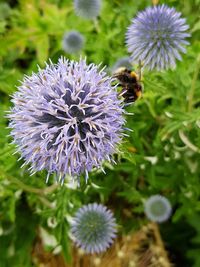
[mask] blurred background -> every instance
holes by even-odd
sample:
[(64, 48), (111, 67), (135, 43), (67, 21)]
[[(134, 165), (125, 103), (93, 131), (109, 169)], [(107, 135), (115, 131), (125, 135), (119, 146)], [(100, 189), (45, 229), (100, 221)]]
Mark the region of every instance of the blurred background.
[[(123, 266), (136, 267), (157, 266), (200, 267), (200, 112), (200, 82), (199, 78), (200, 58), (200, 0), (168, 0), (159, 2), (175, 8), (182, 13), (190, 27), (191, 36), (189, 45), (182, 61), (178, 63), (176, 69), (163, 72), (143, 72), (143, 97), (125, 109), (135, 114), (127, 117), (127, 127), (133, 130), (124, 140), (120, 148), (121, 153), (114, 156), (117, 164), (113, 166), (106, 162), (105, 167), (106, 175), (100, 171), (93, 171), (87, 184), (83, 181), (78, 189), (68, 182), (61, 186), (54, 181), (54, 177), (50, 178), (48, 184), (45, 183), (46, 172), (40, 172), (30, 177), (28, 167), (20, 168), (23, 163), (19, 154), (14, 154), (15, 148), (9, 135), (8, 122), (5, 115), (11, 106), (10, 99), (25, 74), (29, 75), (38, 70), (38, 65), (43, 68), (50, 58), (55, 64), (61, 55), (67, 58), (77, 60), (82, 56), (87, 58), (88, 63), (103, 64), (110, 75), (117, 67), (127, 64), (128, 53), (124, 43), (126, 30), (132, 18), (141, 10), (153, 4), (151, 0), (122, 0), (102, 1), (102, 6), (91, 14), (77, 14), (72, 0), (9, 0), (0, 2), (0, 267), (59, 266)], [(110, 250), (103, 254), (89, 256), (74, 248), (69, 236), (69, 219), (81, 205), (94, 202), (103, 203), (113, 211), (119, 225), (118, 238)], [(159, 225), (149, 222), (144, 213), (144, 201), (154, 194), (160, 194), (169, 199), (173, 210), (171, 218), (166, 222)]]

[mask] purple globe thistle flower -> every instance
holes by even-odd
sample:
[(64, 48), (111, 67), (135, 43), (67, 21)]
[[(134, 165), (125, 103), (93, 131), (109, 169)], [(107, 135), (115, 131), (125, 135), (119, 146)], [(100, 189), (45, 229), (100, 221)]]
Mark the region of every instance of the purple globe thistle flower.
[(154, 195), (150, 197), (149, 197), (145, 203), (144, 207), (147, 218), (152, 221), (160, 223), (166, 221), (170, 217), (172, 210), (171, 205), (169, 201), (166, 197), (158, 195)]
[(77, 31), (71, 31), (64, 34), (62, 43), (63, 49), (66, 52), (70, 54), (77, 53), (83, 48), (84, 42), (84, 38), (82, 34), (81, 34)]
[(118, 59), (115, 63), (112, 68), (112, 72), (114, 73), (118, 68), (124, 67), (128, 69), (131, 69), (132, 67), (130, 60), (131, 59), (127, 56), (125, 56), (123, 57)]
[(94, 19), (99, 15), (101, 8), (101, 0), (74, 0), (74, 5), (75, 11), (77, 15), (86, 19)]
[(14, 106), (8, 116), (11, 120), (10, 126), (12, 130), (11, 134), (14, 138), (14, 143), (18, 145), (18, 150), (22, 155), (25, 160), (25, 164), (31, 163), (30, 169), (32, 173), (45, 169), (48, 171), (48, 178), (50, 173), (56, 173), (59, 181), (63, 182), (66, 174), (75, 177), (84, 172), (87, 180), (89, 171), (94, 167), (101, 168), (102, 161), (106, 159), (114, 162), (111, 157), (122, 137), (122, 127), (124, 123), (123, 113), (124, 113), (121, 102), (117, 97), (116, 85), (113, 85), (113, 78), (108, 77), (103, 70), (99, 70), (99, 66), (93, 64), (87, 65), (85, 60), (80, 60), (79, 62), (71, 61), (61, 58), (55, 66), (52, 62), (43, 70), (39, 69), (38, 74), (32, 74), (32, 76), (26, 76), (13, 97)]
[(150, 7), (143, 11), (138, 13), (137, 17), (132, 20), (132, 24), (129, 26), (126, 35), (126, 42), (128, 50), (131, 54), (131, 60), (137, 63), (142, 62), (144, 66), (151, 70), (153, 69), (162, 70), (176, 67), (176, 62), (175, 64), (176, 59), (181, 60), (180, 52), (186, 53), (186, 50), (184, 46), (190, 44), (184, 39), (190, 36), (190, 34), (185, 32), (190, 27), (186, 24), (186, 20), (180, 17), (181, 13), (176, 11), (174, 8), (170, 8), (165, 5)]
[(85, 205), (77, 211), (73, 220), (71, 228), (71, 232), (75, 240), (76, 245), (82, 248), (85, 252), (90, 253), (99, 253), (105, 251), (113, 242), (113, 240), (116, 236), (116, 228), (117, 226), (115, 220), (111, 211), (107, 209), (104, 205), (93, 203), (95, 204), (91, 204)]

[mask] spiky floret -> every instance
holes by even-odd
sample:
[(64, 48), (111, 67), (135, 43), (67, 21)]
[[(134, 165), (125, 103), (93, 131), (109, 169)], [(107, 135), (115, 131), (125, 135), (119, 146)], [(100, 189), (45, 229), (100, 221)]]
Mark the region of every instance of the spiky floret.
[(71, 232), (75, 240), (76, 245), (82, 248), (85, 252), (90, 253), (99, 253), (105, 251), (113, 242), (113, 240), (116, 236), (116, 228), (117, 226), (115, 220), (111, 211), (101, 204), (91, 204), (85, 205), (78, 210), (73, 219), (71, 228)]
[(25, 160), (25, 164), (31, 163), (30, 169), (32, 173), (45, 169), (49, 172), (47, 174), (56, 173), (59, 180), (64, 181), (66, 174), (77, 177), (84, 172), (88, 178), (88, 173), (94, 167), (101, 168), (102, 161), (106, 159), (112, 161), (111, 155), (116, 151), (116, 146), (121, 140), (124, 121), (123, 115), (124, 111), (120, 101), (117, 97), (116, 85), (112, 85), (113, 78), (107, 76), (103, 69), (99, 71), (99, 67), (93, 64), (87, 65), (85, 60), (80, 59), (79, 62), (71, 61), (61, 58), (56, 65), (51, 63), (37, 73), (30, 76), (26, 76), (18, 90), (13, 96), (12, 102), (14, 106), (8, 116), (11, 120), (10, 125), (12, 129), (11, 134), (14, 138), (14, 143), (18, 145), (18, 150), (22, 155)]
[(165, 5), (161, 5), (159, 6), (149, 7), (143, 11), (138, 13), (137, 17), (133, 19), (131, 24), (128, 28), (126, 35), (126, 43), (128, 50), (131, 54), (131, 60), (135, 63), (142, 62), (147, 68), (151, 70), (153, 69), (162, 70), (176, 67), (176, 62), (175, 64), (176, 59), (181, 60), (180, 52), (186, 53), (185, 45), (189, 44), (185, 39), (191, 35), (185, 31), (187, 31), (189, 27), (186, 23), (186, 19), (180, 18), (181, 13), (176, 11), (176, 10)]
[(84, 42), (84, 38), (82, 34), (81, 34), (77, 31), (69, 31), (71, 32), (67, 32), (64, 34), (62, 43), (63, 49), (64, 51), (70, 54), (77, 53), (83, 48)]
[(77, 15), (86, 19), (94, 19), (99, 15), (101, 8), (101, 0), (74, 0), (74, 5), (75, 11)]
[(145, 208), (145, 213), (148, 219), (149, 219), (152, 221), (160, 223), (166, 221), (170, 217), (172, 209), (169, 201), (166, 197), (159, 195), (153, 195), (146, 200), (144, 208)]

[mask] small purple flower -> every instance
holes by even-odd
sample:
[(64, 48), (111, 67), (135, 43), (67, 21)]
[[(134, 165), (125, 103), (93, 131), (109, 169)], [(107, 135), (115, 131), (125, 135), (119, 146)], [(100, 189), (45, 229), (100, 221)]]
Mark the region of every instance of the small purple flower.
[(77, 31), (69, 31), (71, 32), (67, 32), (64, 34), (62, 43), (63, 49), (66, 53), (72, 54), (80, 52), (80, 51), (83, 47), (84, 43), (84, 38), (82, 34), (81, 34)]
[(145, 10), (138, 13), (137, 17), (132, 20), (132, 24), (128, 28), (126, 35), (126, 42), (128, 50), (131, 54), (131, 60), (136, 63), (142, 62), (144, 66), (151, 70), (153, 69), (162, 70), (176, 67), (176, 62), (175, 64), (176, 59), (181, 60), (180, 52), (186, 53), (186, 50), (184, 46), (190, 44), (184, 39), (191, 35), (185, 31), (190, 27), (186, 24), (186, 20), (180, 17), (181, 13), (176, 11), (176, 10), (165, 5), (161, 5), (159, 6), (149, 7)]
[(153, 195), (147, 199), (144, 206), (145, 208), (145, 213), (148, 219), (152, 221), (160, 223), (165, 221), (170, 217), (172, 209), (169, 201), (166, 197), (159, 195)]
[(81, 17), (87, 19), (94, 19), (99, 15), (101, 8), (101, 0), (74, 0), (74, 6), (76, 14)]
[(31, 164), (30, 169), (32, 173), (45, 169), (48, 171), (48, 176), (52, 173), (56, 173), (58, 180), (63, 182), (66, 174), (75, 177), (83, 173), (88, 177), (88, 173), (94, 167), (101, 168), (102, 161), (107, 160), (112, 161), (111, 155), (116, 151), (116, 147), (121, 140), (123, 134), (122, 127), (124, 123), (122, 103), (117, 97), (116, 85), (112, 85), (113, 78), (108, 77), (103, 70), (99, 70), (99, 66), (93, 64), (87, 65), (85, 60), (80, 60), (79, 62), (71, 61), (61, 58), (57, 64), (49, 63), (44, 70), (39, 69), (38, 74), (32, 74), (32, 76), (26, 76), (18, 90), (14, 95), (12, 100), (14, 106), (8, 116), (11, 120), (10, 126), (12, 130), (11, 134), (14, 138), (14, 143), (18, 146), (18, 150), (22, 155), (25, 160), (25, 164)]
[(85, 205), (78, 210), (73, 219), (71, 228), (71, 232), (74, 238), (75, 243), (80, 247), (87, 253), (99, 253), (105, 251), (113, 243), (113, 239), (116, 237), (117, 227), (115, 219), (111, 211), (107, 209), (104, 205), (93, 203), (95, 204), (91, 204)]

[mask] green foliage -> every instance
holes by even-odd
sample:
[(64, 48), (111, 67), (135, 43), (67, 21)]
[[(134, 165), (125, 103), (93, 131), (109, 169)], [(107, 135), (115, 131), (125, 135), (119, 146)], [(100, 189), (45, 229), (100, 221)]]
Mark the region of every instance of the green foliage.
[(199, 252), (200, 240), (199, 222), (200, 218), (200, 188), (199, 184), (200, 172), (200, 83), (199, 75), (200, 63), (200, 39), (199, 0), (186, 1), (170, 0), (160, 2), (174, 6), (183, 13), (190, 25), (192, 35), (187, 53), (178, 64), (175, 70), (161, 73), (153, 72), (143, 72), (144, 95), (134, 105), (127, 107), (127, 111), (134, 114), (127, 117), (127, 127), (133, 130), (120, 146), (121, 153), (115, 156), (117, 165), (105, 164), (106, 175), (98, 171), (91, 172), (88, 184), (81, 183), (81, 188), (71, 189), (68, 183), (62, 187), (54, 183), (54, 177), (51, 178), (49, 184), (45, 184), (45, 172), (38, 173), (30, 177), (27, 167), (21, 168), (23, 161), (17, 161), (20, 155), (14, 154), (15, 148), (9, 143), (13, 140), (8, 135), (6, 112), (11, 107), (10, 96), (14, 92), (25, 74), (29, 74), (37, 71), (37, 63), (43, 68), (50, 57), (54, 63), (62, 54), (71, 59), (78, 59), (79, 55), (64, 54), (61, 43), (64, 32), (71, 30), (77, 30), (85, 36), (86, 41), (82, 56), (87, 56), (87, 61), (105, 65), (110, 69), (117, 59), (128, 54), (124, 45), (124, 35), (132, 17), (140, 10), (151, 4), (151, 0), (131, 1), (120, 0), (104, 1), (100, 18), (95, 22), (81, 19), (74, 14), (73, 1), (65, 0), (56, 1), (19, 0), (15, 6), (9, 5), (12, 1), (5, 1), (0, 4), (0, 156), (0, 266), (28, 267), (34, 266), (31, 256), (31, 250), (39, 232), (43, 229), (55, 239), (55, 243), (45, 245), (45, 250), (54, 251), (59, 245), (66, 261), (70, 261), (71, 254), (70, 245), (69, 226), (70, 218), (81, 204), (93, 202), (101, 202), (112, 208), (116, 214), (121, 234), (136, 230), (147, 221), (143, 211), (143, 201), (153, 194), (163, 194), (171, 201), (173, 208), (172, 219), (164, 225), (163, 235), (172, 255), (183, 255), (174, 259), (175, 264), (180, 261), (184, 267), (200, 267), (200, 256)]

